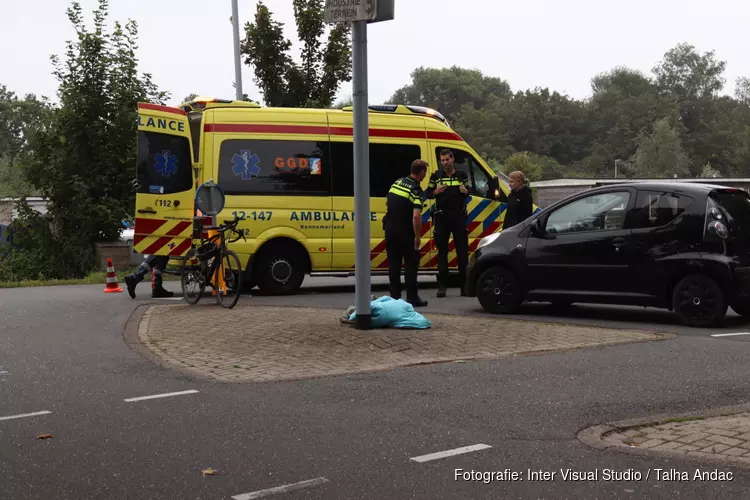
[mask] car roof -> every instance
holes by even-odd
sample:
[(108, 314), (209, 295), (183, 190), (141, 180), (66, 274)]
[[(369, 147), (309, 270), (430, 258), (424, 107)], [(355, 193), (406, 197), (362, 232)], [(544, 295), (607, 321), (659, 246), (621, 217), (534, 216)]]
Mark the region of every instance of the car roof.
[(609, 190), (619, 187), (631, 187), (640, 190), (660, 190), (687, 193), (707, 193), (715, 190), (738, 189), (726, 186), (704, 183), (694, 182), (696, 183), (661, 181), (633, 181), (614, 184), (610, 184), (593, 188), (592, 191)]

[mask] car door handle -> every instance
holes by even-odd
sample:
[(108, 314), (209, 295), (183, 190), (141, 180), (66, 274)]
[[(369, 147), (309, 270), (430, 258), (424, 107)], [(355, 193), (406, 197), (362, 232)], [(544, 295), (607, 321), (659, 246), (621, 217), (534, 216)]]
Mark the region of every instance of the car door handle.
[(623, 246), (625, 243), (625, 239), (621, 237), (617, 237), (612, 240), (612, 244), (616, 247), (618, 248)]
[(146, 208), (148, 209), (141, 209), (137, 210), (138, 213), (147, 214), (154, 214), (158, 213), (154, 210), (150, 208)]

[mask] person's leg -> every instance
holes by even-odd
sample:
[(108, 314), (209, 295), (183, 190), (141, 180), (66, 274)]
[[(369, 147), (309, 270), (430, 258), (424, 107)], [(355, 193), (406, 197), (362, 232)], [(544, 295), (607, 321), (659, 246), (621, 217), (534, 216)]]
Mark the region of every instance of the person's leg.
[(466, 276), (466, 272), (468, 264), (468, 235), (465, 217), (459, 217), (455, 222), (453, 228), (453, 234), (458, 261), (459, 278), (461, 290), (461, 295), (465, 296)]
[(125, 280), (127, 290), (131, 298), (135, 299), (135, 289), (136, 287), (152, 269), (154, 265), (154, 261), (159, 262), (159, 256), (150, 255), (141, 262), (135, 273), (125, 276), (124, 280)]
[(401, 265), (403, 258), (398, 232), (393, 231), (386, 232), (386, 250), (389, 268), (389, 280), (390, 296), (395, 299), (401, 299)]
[(409, 246), (404, 248), (405, 253), (404, 257), (405, 265), (405, 277), (407, 292), (407, 300), (415, 307), (422, 307), (427, 305), (427, 301), (422, 300), (418, 294), (418, 274), (420, 255), (418, 250), (414, 248), (413, 241), (411, 241)]
[(435, 217), (434, 236), (434, 240), (438, 250), (438, 277), (439, 289), (436, 297), (445, 297), (446, 293), (446, 289), (448, 282), (448, 255), (450, 231), (446, 224), (446, 221), (443, 215)]
[(169, 261), (169, 256), (157, 256), (152, 263), (153, 268), (152, 291), (152, 298), (164, 298), (173, 297), (175, 293), (167, 291), (163, 287), (163, 273), (166, 268)]

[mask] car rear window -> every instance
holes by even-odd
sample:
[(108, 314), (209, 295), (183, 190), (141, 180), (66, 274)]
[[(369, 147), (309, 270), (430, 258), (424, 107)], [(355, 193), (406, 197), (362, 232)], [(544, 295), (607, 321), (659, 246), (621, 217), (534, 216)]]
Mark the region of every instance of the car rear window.
[(750, 240), (750, 197), (743, 191), (734, 190), (730, 191), (720, 191), (714, 192), (713, 197), (723, 209), (727, 212), (728, 220), (733, 236), (746, 240)]

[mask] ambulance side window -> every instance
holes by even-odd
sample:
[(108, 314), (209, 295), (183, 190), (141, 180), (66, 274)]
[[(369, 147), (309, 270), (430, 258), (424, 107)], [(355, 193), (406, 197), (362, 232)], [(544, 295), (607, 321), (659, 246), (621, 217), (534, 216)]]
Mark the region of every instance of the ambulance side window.
[(476, 159), (470, 154), (460, 149), (439, 147), (436, 150), (436, 168), (442, 168), (440, 161), (440, 152), (444, 149), (450, 149), (454, 155), (454, 165), (456, 169), (467, 174), (469, 181), (470, 187), (469, 191), (471, 195), (486, 198), (491, 198), (490, 193), (490, 177), (484, 170)]
[[(376, 143), (370, 142), (369, 147), (370, 197), (385, 198), (391, 186), (398, 178), (410, 175), (411, 162), (422, 157), (420, 146), (410, 144)], [(354, 175), (353, 156), (353, 142), (331, 142), (331, 155), (333, 163), (333, 196), (348, 197), (353, 196)]]
[(325, 141), (231, 139), (221, 142), (219, 154), (219, 182), (226, 193), (240, 195), (250, 194), (259, 195), (311, 196), (330, 196), (331, 190), (330, 182), (331, 174), (329, 143)]

